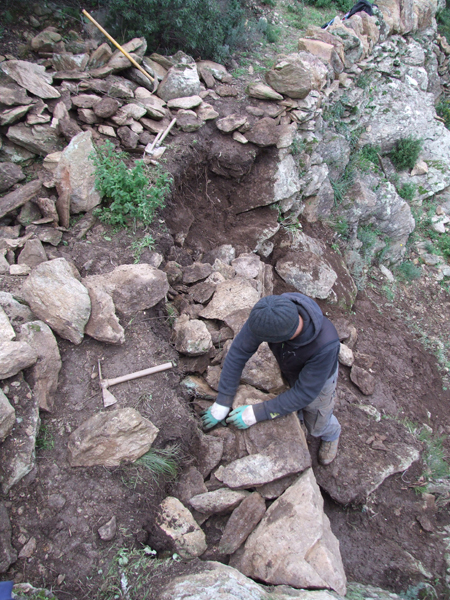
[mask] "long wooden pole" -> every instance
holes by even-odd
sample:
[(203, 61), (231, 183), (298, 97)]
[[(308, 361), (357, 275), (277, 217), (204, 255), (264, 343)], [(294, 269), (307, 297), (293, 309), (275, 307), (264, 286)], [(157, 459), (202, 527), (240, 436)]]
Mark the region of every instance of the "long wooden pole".
[(122, 52), (131, 63), (143, 74), (150, 79), (153, 84), (154, 78), (140, 66), (130, 54), (121, 46), (112, 37), (84, 8), (82, 12), (107, 38), (118, 50)]

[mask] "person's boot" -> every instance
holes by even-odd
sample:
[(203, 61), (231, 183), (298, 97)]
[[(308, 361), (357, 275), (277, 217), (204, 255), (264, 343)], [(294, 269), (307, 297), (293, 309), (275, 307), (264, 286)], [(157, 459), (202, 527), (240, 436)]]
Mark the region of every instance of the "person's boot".
[(339, 439), (329, 442), (322, 440), (319, 450), (318, 458), (320, 465), (326, 466), (333, 462), (336, 457), (339, 443)]

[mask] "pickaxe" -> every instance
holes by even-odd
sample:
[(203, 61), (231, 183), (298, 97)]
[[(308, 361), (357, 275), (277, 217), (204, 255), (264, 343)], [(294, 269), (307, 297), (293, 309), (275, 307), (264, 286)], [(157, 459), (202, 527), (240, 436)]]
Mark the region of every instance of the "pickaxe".
[(104, 406), (107, 407), (116, 403), (117, 401), (113, 394), (108, 389), (108, 387), (114, 385), (165, 370), (169, 369), (173, 367), (173, 363), (171, 362), (166, 363), (129, 374), (110, 379), (102, 379), (100, 360), (98, 360), (98, 365), (100, 385), (102, 391)]

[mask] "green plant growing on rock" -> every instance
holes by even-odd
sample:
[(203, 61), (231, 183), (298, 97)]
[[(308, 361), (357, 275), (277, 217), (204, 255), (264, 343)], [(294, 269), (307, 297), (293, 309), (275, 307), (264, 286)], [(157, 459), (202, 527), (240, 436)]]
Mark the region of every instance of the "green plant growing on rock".
[(394, 148), (389, 155), (392, 162), (397, 171), (409, 170), (413, 168), (416, 163), (422, 149), (423, 143), (422, 139), (410, 136), (398, 140)]
[(97, 209), (95, 213), (102, 221), (117, 227), (126, 227), (133, 221), (137, 221), (147, 226), (151, 224), (157, 210), (164, 207), (166, 198), (170, 192), (172, 179), (170, 174), (159, 169), (150, 172), (142, 161), (136, 161), (134, 167), (128, 168), (124, 161), (128, 156), (124, 153), (117, 153), (114, 145), (110, 142), (106, 142), (103, 146), (99, 146), (91, 156), (95, 167), (95, 184), (97, 189), (110, 204)]
[(410, 183), (404, 183), (397, 191), (400, 197), (409, 202), (413, 200), (416, 194), (417, 188), (416, 184)]
[(141, 255), (145, 248), (153, 249), (155, 245), (155, 240), (151, 234), (147, 234), (139, 240), (134, 241), (131, 246), (131, 248), (133, 251), (133, 255), (135, 264), (139, 263)]
[(422, 274), (422, 270), (420, 266), (416, 265), (411, 261), (406, 261), (402, 262), (396, 269), (398, 275), (400, 279), (407, 282), (411, 282), (416, 279), (420, 278), (421, 274)]
[(450, 101), (445, 98), (441, 98), (436, 106), (436, 112), (438, 116), (442, 118), (447, 129), (450, 129)]
[(176, 478), (180, 460), (180, 449), (178, 445), (174, 445), (163, 449), (151, 449), (134, 463), (139, 466), (142, 466), (148, 471), (153, 479), (157, 481), (159, 477), (163, 477), (167, 480), (172, 480)]

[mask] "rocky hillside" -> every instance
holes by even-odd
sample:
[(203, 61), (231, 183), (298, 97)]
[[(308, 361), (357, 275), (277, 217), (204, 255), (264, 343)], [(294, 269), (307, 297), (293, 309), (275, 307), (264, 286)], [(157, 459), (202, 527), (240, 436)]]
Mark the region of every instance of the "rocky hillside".
[[(450, 133), (434, 107), (447, 99), (450, 47), (436, 31), (435, 2), (385, 0), (371, 17), (362, 12), (343, 22), (339, 16), (326, 30), (307, 24), (300, 32), (289, 27), (285, 3), (266, 14), (286, 32), (276, 52), (263, 44), (249, 59), (239, 54), (228, 67), (179, 52), (172, 57), (148, 52), (145, 38), (133, 38), (124, 47), (149, 76), (137, 69), (90, 24), (79, 31), (55, 27), (53, 10), (37, 5), (21, 25), (27, 45), (5, 47), (0, 60), (0, 379), (0, 481), (1, 485), (0, 572), (24, 597), (87, 598), (213, 598), (288, 599), (447, 598), (449, 587), (449, 528), (450, 470), (446, 461), (450, 423), (448, 414), (450, 233)], [(316, 299), (336, 326), (341, 342), (337, 413), (343, 429), (338, 457), (329, 468), (317, 465), (317, 440), (307, 437), (294, 414), (241, 431), (226, 426), (202, 433), (199, 415), (216, 397), (221, 368), (230, 344), (261, 296), (297, 290)], [(285, 384), (268, 346), (263, 344), (244, 370), (234, 406), (260, 402), (282, 392)], [(161, 364), (159, 372), (124, 382), (105, 381)]]

